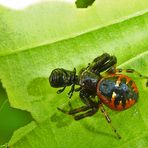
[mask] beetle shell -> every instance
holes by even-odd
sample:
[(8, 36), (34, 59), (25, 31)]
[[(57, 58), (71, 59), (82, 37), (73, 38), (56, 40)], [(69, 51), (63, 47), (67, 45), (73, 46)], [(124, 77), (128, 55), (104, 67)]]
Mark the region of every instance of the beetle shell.
[(118, 110), (119, 111), (127, 109), (136, 103), (138, 98), (138, 89), (134, 81), (129, 77), (125, 75), (119, 74), (113, 74), (111, 75), (103, 78), (98, 82), (97, 87), (97, 94), (100, 99), (105, 105), (114, 110)]

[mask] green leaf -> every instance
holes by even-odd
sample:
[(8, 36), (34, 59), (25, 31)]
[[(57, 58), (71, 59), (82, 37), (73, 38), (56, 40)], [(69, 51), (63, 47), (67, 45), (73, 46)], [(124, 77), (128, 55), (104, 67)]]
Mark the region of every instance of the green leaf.
[[(130, 145), (133, 147), (148, 147), (148, 135), (147, 112), (146, 108), (148, 104), (146, 97), (148, 93), (146, 86), (146, 80), (141, 79), (134, 75), (129, 75), (135, 80), (140, 92), (139, 102), (133, 107), (123, 112), (116, 112), (106, 108), (112, 119), (112, 123), (117, 129), (122, 136), (121, 141), (117, 140), (100, 112), (96, 113), (93, 117), (77, 122), (73, 120), (73, 118), (58, 111), (56, 108), (61, 107), (68, 109), (67, 103), (68, 101), (67, 95), (68, 87), (63, 94), (57, 95), (56, 93), (57, 89), (49, 87), (48, 78), (51, 71), (55, 68), (60, 67), (71, 70), (76, 66), (77, 72), (84, 66), (85, 66), (97, 56), (105, 52), (116, 55), (118, 59), (118, 66), (135, 69), (143, 74), (147, 75), (148, 71), (148, 24), (147, 1), (139, 2), (138, 0), (132, 1), (127, 0), (123, 1), (104, 1), (94, 2), (94, 5), (87, 10), (76, 9), (74, 4), (52, 2), (42, 3), (20, 11), (16, 11), (3, 8), (0, 9), (1, 16), (0, 30), (2, 30), (0, 37), (0, 78), (3, 85), (6, 89), (9, 100), (12, 107), (30, 112), (34, 120), (27, 125), (14, 132), (13, 136), (9, 142), (9, 146), (26, 148), (30, 147), (34, 148), (49, 147), (55, 148), (60, 147), (86, 147), (95, 147), (99, 145), (101, 147), (127, 147)], [(83, 104), (79, 98), (78, 93), (75, 93), (72, 99), (72, 103), (75, 107)]]
[(10, 107), (10, 104), (9, 104), (7, 95), (3, 87), (2, 86), (1, 82), (0, 85), (0, 145), (7, 143), (10, 139), (11, 138), (14, 131), (23, 126), (24, 126), (33, 120), (31, 116), (28, 112), (13, 108)]
[(79, 8), (87, 8), (87, 7), (92, 5), (95, 0), (77, 0), (75, 3), (78, 9)]

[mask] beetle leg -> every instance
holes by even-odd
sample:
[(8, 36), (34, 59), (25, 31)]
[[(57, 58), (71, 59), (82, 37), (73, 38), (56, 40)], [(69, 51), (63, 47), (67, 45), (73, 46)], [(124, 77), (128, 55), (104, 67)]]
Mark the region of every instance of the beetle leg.
[(99, 107), (100, 109), (106, 119), (109, 124), (111, 128), (118, 138), (119, 139), (121, 139), (121, 137), (115, 128), (112, 126), (111, 121), (111, 120), (105, 109), (102, 104), (101, 102), (99, 105)]

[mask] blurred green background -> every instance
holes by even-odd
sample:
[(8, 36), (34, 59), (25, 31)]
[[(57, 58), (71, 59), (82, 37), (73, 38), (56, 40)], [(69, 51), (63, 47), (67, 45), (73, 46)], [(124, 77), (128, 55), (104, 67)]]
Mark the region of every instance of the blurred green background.
[(22, 110), (11, 108), (9, 103), (7, 95), (5, 90), (2, 86), (2, 84), (0, 81), (0, 145), (2, 145), (6, 143), (8, 143), (8, 142), (10, 139), (14, 131), (21, 127), (26, 125), (27, 124), (31, 121), (33, 120), (31, 114), (27, 112)]

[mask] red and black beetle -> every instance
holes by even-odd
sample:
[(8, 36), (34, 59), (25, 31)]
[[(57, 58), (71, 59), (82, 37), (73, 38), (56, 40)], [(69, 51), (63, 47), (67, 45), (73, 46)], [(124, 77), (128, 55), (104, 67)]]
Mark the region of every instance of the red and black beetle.
[[(70, 99), (72, 96), (74, 91), (80, 92), (79, 93), (79, 95), (81, 100), (85, 105), (75, 109), (72, 109), (71, 104), (70, 106), (70, 110), (66, 111), (60, 108), (57, 109), (61, 111), (63, 111), (62, 112), (73, 116), (75, 120), (79, 120), (89, 116), (95, 115), (99, 108), (104, 115), (107, 121), (111, 126), (112, 129), (116, 134), (118, 138), (122, 138), (121, 137), (117, 132), (115, 128), (111, 125), (111, 120), (104, 108), (103, 105), (104, 104), (110, 108), (114, 110), (121, 111), (127, 109), (136, 103), (138, 98), (138, 89), (134, 81), (129, 77), (125, 75), (119, 73), (124, 72), (122, 71), (129, 73), (134, 73), (143, 78), (148, 79), (148, 77), (142, 75), (133, 69), (118, 69), (114, 66), (117, 62), (117, 60), (115, 56), (111, 56), (107, 53), (105, 53), (100, 56), (94, 59), (92, 63), (89, 63), (87, 67), (81, 69), (78, 75), (77, 76), (76, 71), (75, 67), (73, 71), (69, 71), (61, 68), (54, 69), (51, 73), (49, 80), (51, 86), (57, 88), (62, 87), (64, 87), (56, 92), (60, 93), (64, 91), (64, 90), (67, 86), (71, 86), (71, 89), (68, 94)], [(105, 72), (106, 76), (104, 76), (100, 73)], [(75, 85), (79, 85), (79, 88), (75, 88)], [(98, 99), (94, 99), (97, 95)]]

